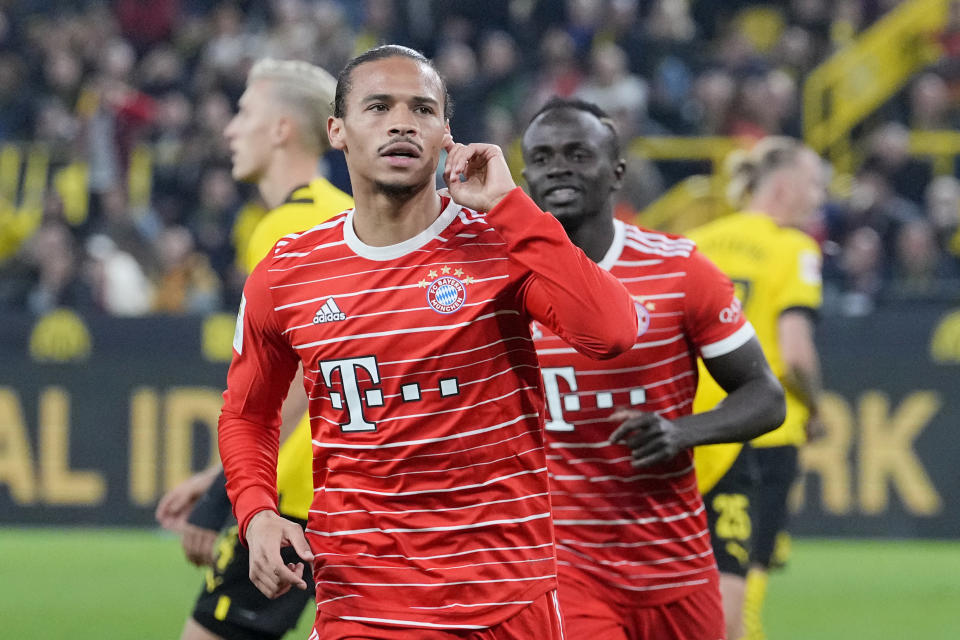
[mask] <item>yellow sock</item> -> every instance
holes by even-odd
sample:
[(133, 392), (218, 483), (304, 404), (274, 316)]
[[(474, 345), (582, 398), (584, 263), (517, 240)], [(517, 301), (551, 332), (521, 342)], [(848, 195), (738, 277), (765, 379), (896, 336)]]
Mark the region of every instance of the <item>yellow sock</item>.
[(767, 591), (768, 575), (766, 571), (759, 569), (751, 569), (748, 573), (746, 581), (743, 611), (743, 621), (744, 635), (742, 640), (766, 640), (762, 619), (762, 611)]

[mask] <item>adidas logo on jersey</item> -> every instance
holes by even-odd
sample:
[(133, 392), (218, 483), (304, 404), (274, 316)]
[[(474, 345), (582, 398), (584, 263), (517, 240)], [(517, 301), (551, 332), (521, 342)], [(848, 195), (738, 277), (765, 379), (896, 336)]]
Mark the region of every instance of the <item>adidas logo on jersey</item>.
[(313, 319), (313, 324), (318, 324), (345, 320), (346, 316), (339, 308), (332, 297), (328, 299), (316, 313)]

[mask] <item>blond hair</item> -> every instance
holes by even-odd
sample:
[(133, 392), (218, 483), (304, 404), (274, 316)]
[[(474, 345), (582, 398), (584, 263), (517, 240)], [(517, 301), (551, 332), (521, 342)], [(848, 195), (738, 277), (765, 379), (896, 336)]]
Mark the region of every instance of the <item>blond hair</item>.
[(729, 177), (727, 196), (730, 203), (737, 208), (743, 207), (766, 178), (778, 170), (794, 163), (807, 147), (799, 140), (786, 136), (767, 136), (758, 141), (749, 151), (737, 150), (728, 155), (725, 164), (726, 173)]
[(292, 114), (298, 121), (299, 139), (304, 147), (319, 154), (327, 150), (329, 146), (326, 130), (327, 120), (332, 114), (333, 109), (332, 105), (336, 88), (336, 80), (322, 68), (302, 61), (265, 58), (257, 61), (250, 70), (247, 81), (248, 86), (257, 80), (269, 80), (274, 96), (280, 103), (291, 110)]

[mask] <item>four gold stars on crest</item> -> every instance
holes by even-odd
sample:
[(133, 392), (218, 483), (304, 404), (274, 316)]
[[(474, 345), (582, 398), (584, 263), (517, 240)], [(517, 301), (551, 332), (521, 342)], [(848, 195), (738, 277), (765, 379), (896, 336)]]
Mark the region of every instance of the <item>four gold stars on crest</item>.
[(464, 277), (464, 270), (458, 267), (453, 271), (449, 265), (445, 265), (438, 271), (432, 268), (428, 273), (428, 279), (422, 279), (417, 283), (419, 288), (425, 288), (429, 286), (431, 280), (435, 279), (441, 274), (450, 274), (452, 270), (453, 275), (458, 278), (462, 278), (463, 283), (466, 285), (472, 284), (475, 279), (471, 276)]

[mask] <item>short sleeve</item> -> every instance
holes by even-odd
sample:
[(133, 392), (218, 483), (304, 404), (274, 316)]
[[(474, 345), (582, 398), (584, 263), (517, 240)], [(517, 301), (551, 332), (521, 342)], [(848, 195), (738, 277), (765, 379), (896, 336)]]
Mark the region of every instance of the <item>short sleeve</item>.
[(685, 325), (688, 336), (703, 358), (714, 358), (731, 352), (744, 344), (755, 334), (751, 325), (747, 322), (731, 281), (703, 254), (695, 250), (685, 262)]
[(821, 252), (815, 242), (804, 234), (798, 241), (794, 249), (783, 256), (785, 261), (781, 285), (777, 289), (779, 293), (776, 302), (777, 315), (791, 308), (807, 308), (815, 310), (819, 309), (822, 303)]

